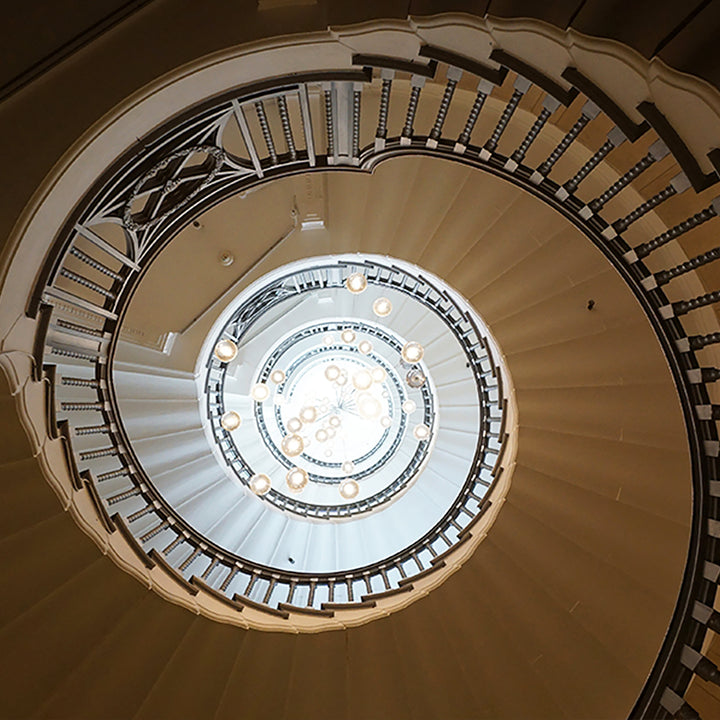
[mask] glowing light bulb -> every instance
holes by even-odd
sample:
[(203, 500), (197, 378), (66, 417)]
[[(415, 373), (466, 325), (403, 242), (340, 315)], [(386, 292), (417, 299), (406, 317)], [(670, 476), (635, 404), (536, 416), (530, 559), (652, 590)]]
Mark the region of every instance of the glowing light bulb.
[(308, 424), (315, 422), (317, 415), (317, 411), (316, 407), (312, 406), (304, 406), (300, 411), (299, 415), (300, 419), (303, 423)]
[(294, 457), (301, 454), (304, 448), (304, 443), (302, 437), (297, 434), (291, 434), (284, 437), (281, 443), (282, 452), (289, 457)]
[(250, 396), (257, 402), (262, 402), (268, 398), (270, 394), (270, 390), (268, 386), (264, 383), (256, 383), (251, 389)]
[(333, 415), (328, 419), (328, 423), (331, 427), (336, 428), (340, 427), (341, 423), (341, 418), (337, 415)]
[(362, 273), (352, 273), (345, 281), (346, 288), (353, 294), (358, 294), (364, 291), (367, 287), (367, 280)]
[(233, 411), (227, 411), (221, 416), (220, 423), (223, 428), (228, 431), (232, 431), (238, 428), (241, 424), (241, 417), (237, 412)]
[(361, 354), (366, 355), (372, 351), (373, 347), (371, 342), (367, 340), (361, 340), (358, 345), (358, 349)]
[(341, 467), (344, 474), (346, 475), (350, 475), (354, 472), (355, 468), (354, 462), (350, 460), (347, 460), (343, 462)]
[(413, 434), (416, 439), (422, 441), (427, 439), (430, 435), (430, 429), (427, 425), (421, 424), (416, 426), (413, 430)]
[(340, 369), (335, 365), (331, 364), (326, 367), (324, 371), (324, 376), (325, 374), (326, 379), (332, 382), (337, 380), (341, 373)]
[(327, 441), (328, 439), (328, 434), (326, 430), (322, 428), (316, 432), (315, 437), (317, 441), (322, 443)]
[(295, 433), (299, 432), (302, 427), (302, 423), (300, 419), (296, 417), (291, 417), (287, 422), (287, 428), (291, 433)]
[(386, 371), (382, 367), (376, 366), (371, 370), (371, 375), (373, 382), (377, 383), (381, 383), (385, 381), (387, 376)]
[(265, 474), (256, 474), (251, 477), (249, 482), (250, 488), (255, 495), (265, 495), (271, 488), (271, 482), (269, 477)]
[(411, 399), (407, 399), (407, 400), (403, 402), (402, 407), (403, 412), (407, 414), (411, 414), (415, 411), (417, 407), (415, 402)]
[(383, 428), (389, 428), (391, 425), (391, 420), (389, 416), (382, 416), (380, 419), (380, 423)]
[(342, 372), (335, 381), (337, 385), (342, 386), (346, 385), (347, 379), (347, 374), (343, 372)]
[(303, 469), (296, 467), (290, 469), (286, 475), (286, 482), (289, 489), (294, 492), (299, 492), (307, 485), (308, 479), (308, 473)]
[(419, 343), (414, 341), (410, 341), (403, 346), (401, 354), (404, 361), (410, 364), (415, 364), (421, 361), (424, 355), (424, 347)]
[(422, 387), (426, 380), (425, 375), (418, 369), (411, 369), (406, 376), (406, 381), (409, 387), (416, 389)]
[(330, 439), (334, 438), (336, 434), (336, 430), (332, 427), (328, 427), (326, 430), (327, 435), (329, 439)]
[(377, 399), (367, 392), (364, 392), (359, 395), (356, 400), (357, 408), (360, 415), (365, 419), (375, 419), (379, 417), (382, 410), (380, 403)]
[(334, 344), (335, 340), (334, 336), (332, 333), (328, 333), (324, 335), (323, 339), (323, 343), (325, 346), (329, 346), (333, 344)]
[(340, 486), (339, 491), (342, 497), (346, 499), (351, 499), (357, 496), (359, 492), (359, 485), (356, 481), (352, 480), (347, 480), (342, 482)]
[(226, 363), (232, 361), (236, 356), (238, 352), (237, 345), (232, 340), (224, 339), (217, 343), (214, 349), (214, 356), (221, 362)]
[(354, 373), (352, 380), (354, 387), (359, 390), (365, 390), (369, 389), (373, 382), (373, 379), (369, 371), (362, 369)]
[(273, 383), (278, 384), (282, 383), (285, 379), (286, 375), (284, 371), (280, 369), (275, 369), (270, 373), (270, 378)]
[(392, 304), (390, 300), (384, 297), (382, 297), (375, 300), (373, 304), (373, 312), (379, 317), (385, 317), (391, 313), (392, 309)]
[(354, 342), (356, 338), (355, 332), (351, 329), (347, 328), (341, 332), (341, 337), (344, 343), (350, 344)]

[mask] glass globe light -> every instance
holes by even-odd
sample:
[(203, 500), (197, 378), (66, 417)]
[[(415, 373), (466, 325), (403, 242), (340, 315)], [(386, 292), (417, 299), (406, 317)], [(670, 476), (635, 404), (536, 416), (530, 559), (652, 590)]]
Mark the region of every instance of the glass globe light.
[(316, 407), (312, 406), (304, 406), (300, 411), (299, 416), (302, 423), (309, 424), (315, 422), (317, 415), (317, 411)]
[(373, 304), (373, 312), (379, 317), (385, 317), (391, 313), (392, 309), (392, 304), (390, 300), (384, 297), (382, 297), (375, 300)]
[(359, 414), (365, 419), (375, 419), (379, 417), (382, 410), (380, 403), (377, 399), (367, 392), (363, 392), (357, 397), (356, 401)]
[(381, 383), (385, 381), (387, 376), (386, 371), (381, 367), (377, 366), (372, 369), (371, 374), (372, 380), (376, 383)]
[(257, 402), (262, 402), (268, 398), (270, 394), (270, 390), (265, 383), (256, 383), (251, 389), (250, 396)]
[(352, 381), (355, 388), (362, 391), (370, 388), (372, 384), (373, 379), (369, 371), (364, 369), (361, 369), (354, 373), (353, 376)]
[(221, 339), (216, 345), (214, 349), (214, 355), (220, 362), (225, 363), (232, 361), (236, 356), (238, 352), (237, 346), (231, 339)]
[(324, 335), (323, 339), (323, 343), (325, 346), (329, 346), (333, 344), (334, 344), (335, 340), (334, 336), (332, 333), (328, 333)]
[(346, 499), (351, 499), (357, 496), (359, 492), (359, 485), (356, 481), (352, 480), (347, 480), (342, 482), (340, 486), (339, 491), (342, 497)]
[(324, 455), (324, 456), (328, 458), (332, 457), (333, 453), (332, 449), (329, 448), (325, 450)]
[(271, 488), (271, 482), (269, 477), (265, 474), (256, 474), (251, 477), (249, 482), (250, 488), (255, 495), (265, 495)]
[(332, 427), (328, 427), (326, 430), (327, 435), (329, 439), (330, 439), (334, 438), (336, 434), (336, 430)]
[(410, 341), (403, 346), (401, 354), (404, 361), (410, 364), (415, 364), (421, 361), (424, 355), (424, 347), (419, 343), (414, 341)]
[(413, 430), (413, 434), (416, 439), (422, 441), (427, 439), (430, 435), (430, 429), (427, 425), (421, 424), (416, 426)]
[(331, 427), (336, 428), (340, 427), (341, 423), (341, 418), (337, 415), (333, 415), (328, 419), (328, 423)]
[(223, 428), (228, 431), (232, 431), (238, 428), (241, 424), (241, 417), (237, 412), (233, 411), (227, 411), (221, 416), (220, 423)]
[(367, 278), (361, 273), (357, 272), (348, 276), (345, 282), (346, 287), (352, 294), (358, 294), (364, 291), (367, 287)]
[(371, 342), (367, 340), (362, 340), (358, 345), (358, 349), (361, 354), (366, 355), (372, 351), (373, 347)]
[(392, 422), (389, 416), (382, 416), (380, 419), (380, 423), (383, 428), (388, 428), (390, 427)]
[(293, 417), (288, 420), (287, 424), (287, 428), (291, 433), (295, 433), (299, 432), (302, 427), (302, 423), (300, 419), (296, 417)]
[(322, 443), (327, 441), (328, 439), (328, 434), (326, 430), (322, 428), (321, 428), (316, 432), (315, 437), (317, 441)]
[(409, 387), (416, 389), (422, 387), (426, 380), (425, 375), (418, 369), (411, 369), (406, 376), (406, 381)]
[(282, 383), (285, 379), (286, 375), (284, 371), (280, 369), (275, 369), (270, 373), (270, 378), (273, 383), (278, 384)]
[(341, 334), (342, 341), (346, 343), (350, 344), (354, 342), (356, 338), (355, 332), (351, 329), (347, 328), (348, 329), (343, 330)]
[(415, 411), (417, 407), (415, 402), (412, 399), (408, 399), (403, 402), (402, 407), (403, 412), (407, 414), (411, 414)]
[(292, 467), (286, 475), (286, 482), (289, 489), (294, 492), (299, 492), (307, 485), (308, 479), (308, 474), (304, 469), (296, 467)]
[(336, 365), (332, 364), (326, 367), (324, 371), (324, 376), (325, 374), (326, 379), (332, 382), (337, 380), (341, 373), (340, 369)]
[(343, 462), (341, 467), (344, 474), (346, 475), (350, 475), (354, 472), (355, 468), (354, 462), (350, 460), (347, 460)]
[(302, 437), (297, 434), (291, 434), (284, 437), (281, 443), (282, 452), (289, 457), (294, 457), (299, 455), (303, 452), (304, 444)]
[(347, 379), (347, 374), (343, 372), (342, 372), (335, 381), (337, 385), (342, 386), (346, 385)]

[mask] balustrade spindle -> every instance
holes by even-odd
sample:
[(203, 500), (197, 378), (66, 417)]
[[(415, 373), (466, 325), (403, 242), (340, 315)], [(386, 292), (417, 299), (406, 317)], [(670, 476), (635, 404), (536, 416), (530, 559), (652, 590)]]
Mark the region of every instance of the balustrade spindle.
[(553, 167), (579, 135), (588, 123), (598, 115), (600, 111), (599, 107), (591, 101), (587, 101), (583, 107), (579, 118), (542, 164), (534, 171), (530, 177), (531, 182), (537, 185), (541, 183), (550, 172)]
[(112, 300), (116, 298), (115, 294), (96, 283), (86, 278), (63, 267), (60, 271), (60, 275), (83, 287), (85, 287), (103, 296)]
[(277, 97), (277, 103), (284, 135), (287, 148), (291, 161), (297, 161), (297, 152), (294, 141), (287, 104), (286, 98), (283, 94)]
[(409, 99), (404, 126), (401, 132), (400, 144), (404, 146), (410, 145), (413, 134), (414, 119), (416, 114), (419, 99), (421, 91), (425, 84), (425, 77), (416, 75), (411, 75), (411, 91)]
[(122, 280), (122, 276), (119, 274), (111, 270), (104, 265), (74, 246), (72, 246), (68, 252), (86, 264), (100, 272), (116, 280)]
[(617, 126), (608, 133), (607, 139), (600, 147), (577, 172), (573, 177), (557, 190), (555, 194), (558, 199), (565, 201), (569, 196), (575, 192), (580, 184), (595, 168), (599, 163), (603, 161), (610, 151), (625, 142), (626, 138), (623, 132)]
[(687, 300), (677, 301), (659, 308), (659, 312), (663, 318), (667, 319), (684, 315), (694, 310), (711, 305), (720, 301), (720, 290), (710, 292)]
[(522, 76), (518, 76), (515, 81), (512, 95), (505, 107), (490, 137), (484, 145), (479, 154), (480, 159), (484, 161), (489, 160), (492, 154), (496, 149), (500, 140), (523, 96), (531, 86), (531, 82)]
[(262, 133), (272, 164), (277, 164), (278, 160), (276, 151), (270, 128), (263, 101), (258, 101), (254, 103), (257, 116), (261, 129)]
[(623, 189), (640, 176), (644, 171), (669, 154), (669, 150), (663, 141), (659, 140), (650, 146), (647, 154), (606, 190), (593, 200), (586, 206), (582, 208), (579, 214), (583, 219), (588, 220), (593, 213), (598, 213), (602, 208), (609, 201)]
[(514, 172), (524, 159), (526, 154), (533, 143), (536, 140), (547, 121), (560, 105), (560, 101), (548, 94), (543, 101), (543, 108), (531, 127), (520, 145), (512, 154), (505, 164), (505, 169)]
[(447, 72), (447, 83), (438, 110), (435, 121), (426, 142), (426, 146), (432, 149), (437, 148), (438, 142), (441, 136), (442, 130), (457, 84), (462, 76), (462, 70), (449, 65)]
[(393, 80), (395, 74), (393, 70), (387, 69), (382, 69), (380, 76), (382, 81), (382, 85), (379, 109), (378, 118), (378, 123), (375, 136), (375, 144), (374, 148), (376, 152), (383, 150), (386, 144), (387, 130), (387, 124), (389, 111), (390, 95)]
[(639, 205), (636, 209), (624, 217), (614, 222), (607, 228), (603, 231), (602, 235), (608, 239), (611, 239), (623, 232), (632, 224), (648, 212), (661, 204), (674, 195), (682, 193), (690, 187), (690, 182), (684, 173), (680, 173), (672, 179), (669, 185), (658, 193)]
[(655, 284), (648, 288), (643, 280), (643, 285), (648, 289), (667, 284), (670, 280), (697, 269), (702, 266), (711, 263), (720, 258), (720, 246), (667, 270), (660, 271), (646, 280), (654, 278)]
[(454, 152), (461, 154), (465, 152), (470, 141), (473, 130), (486, 99), (491, 92), (494, 86), (489, 80), (482, 79), (477, 86), (477, 94), (470, 111), (463, 131), (459, 137), (454, 147)]
[(717, 216), (720, 211), (720, 195), (712, 201), (709, 206), (675, 226), (657, 236), (649, 242), (640, 244), (632, 250), (627, 252), (623, 257), (627, 262), (632, 263), (647, 256), (654, 251), (691, 230), (703, 224), (709, 220)]

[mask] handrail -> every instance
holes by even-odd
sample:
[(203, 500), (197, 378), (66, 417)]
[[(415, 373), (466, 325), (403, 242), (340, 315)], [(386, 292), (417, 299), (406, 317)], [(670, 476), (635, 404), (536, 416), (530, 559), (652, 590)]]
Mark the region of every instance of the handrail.
[[(108, 207), (108, 193), (129, 198), (139, 179), (179, 147), (195, 148), (198, 129), (203, 123), (211, 138), (221, 144), (223, 118), (234, 111), (228, 98), (217, 99), (198, 110), (203, 122), (191, 113), (149, 138), (142, 153), (130, 152), (101, 179), (59, 238), (34, 295), (29, 313), (35, 314), (42, 297), (51, 306), (61, 298), (79, 311), (95, 316), (110, 340), (104, 350), (88, 352), (88, 343), (74, 340), (64, 347), (57, 338), (48, 346), (91, 362), (99, 384), (88, 389), (111, 408), (102, 412), (105, 422), (95, 428), (111, 442), (131, 447), (117, 415), (117, 404), (106, 359), (112, 358), (117, 342), (117, 330), (145, 268), (176, 231), (201, 212), (244, 187), (292, 173), (337, 167), (365, 172), (384, 159), (405, 154), (420, 154), (452, 159), (502, 177), (549, 203), (578, 227), (600, 249), (634, 293), (655, 329), (673, 374), (682, 408), (691, 451), (693, 491), (693, 510), (690, 549), (678, 601), (662, 647), (633, 712), (633, 717), (653, 717), (664, 710), (672, 714), (689, 712), (683, 697), (695, 669), (685, 665), (680, 653), (686, 645), (699, 653), (708, 628), (692, 614), (696, 602), (712, 607), (717, 581), (704, 572), (706, 564), (720, 565), (720, 537), (710, 532), (711, 523), (720, 520), (719, 500), (709, 492), (709, 483), (717, 478), (719, 443), (715, 416), (697, 416), (696, 407), (711, 405), (705, 383), (715, 381), (702, 374), (695, 350), (720, 341), (720, 333), (697, 340), (689, 335), (662, 289), (647, 282), (653, 276), (635, 249), (623, 237), (628, 224), (611, 223), (603, 216), (603, 196), (626, 188), (662, 151), (644, 161), (589, 205), (551, 178), (554, 161), (574, 142), (592, 115), (604, 110), (633, 143), (645, 131), (645, 125), (631, 124), (603, 91), (569, 67), (562, 75), (576, 91), (596, 102), (580, 124), (568, 134), (545, 163), (535, 168), (524, 164), (525, 153), (549, 121), (551, 110), (542, 110), (520, 153), (509, 158), (497, 152), (496, 143), (489, 147), (470, 142), (475, 122), (493, 88), (481, 84), (464, 133), (458, 140), (446, 137), (435, 139), (415, 133), (380, 138), (382, 142), (348, 151), (348, 155), (325, 156), (315, 146), (312, 153), (299, 151), (295, 159), (267, 152), (254, 164), (225, 156), (221, 183), (213, 176), (202, 189), (149, 228), (127, 228), (131, 246), (137, 248), (137, 256), (129, 258), (141, 271), (126, 263), (116, 274), (91, 279), (68, 269), (62, 281), (75, 292), (55, 286), (77, 236), (76, 227), (88, 225), (94, 214)], [(638, 109), (651, 122), (697, 191), (718, 183), (717, 173), (703, 174), (666, 119), (646, 103)], [(263, 98), (316, 92), (321, 75), (281, 78), (234, 92), (232, 100), (241, 104), (263, 102)], [(358, 63), (392, 68), (394, 72), (432, 75), (427, 64), (360, 57)], [(131, 478), (147, 505), (163, 524), (172, 511), (153, 495), (135, 468)], [(375, 83), (369, 73), (322, 72), (322, 83)], [(386, 127), (387, 105), (395, 97), (390, 80), (383, 84), (386, 93), (378, 127)], [(279, 573), (246, 563), (252, 578), (277, 578)], [(238, 569), (234, 561), (225, 564), (226, 553), (206, 542), (207, 550), (217, 553), (233, 578)], [(425, 48), (420, 55), (451, 63), (453, 54)], [(426, 567), (397, 584), (402, 588), (432, 571)], [(338, 121), (330, 102), (327, 127), (332, 131)], [(515, 62), (515, 66), (538, 81), (543, 75)], [(512, 64), (511, 57), (499, 50), (493, 59)], [(672, 241), (694, 226), (690, 222), (668, 238)], [(47, 329), (41, 326), (38, 336), (39, 347), (45, 345)], [(674, 191), (654, 199), (652, 207), (663, 203)], [(462, 63), (461, 72), (480, 71), (469, 63)], [(705, 303), (718, 302), (720, 293), (711, 292)], [(499, 469), (505, 441), (504, 435), (495, 466)], [(328, 576), (332, 582), (344, 582), (346, 574)], [(185, 527), (179, 541), (184, 542), (193, 534)], [(305, 578), (314, 594), (316, 575)], [(508, 106), (505, 123), (512, 122), (513, 107)], [(61, 421), (61, 434), (71, 443), (65, 424)], [(254, 600), (244, 598), (250, 607), (263, 607)], [(292, 614), (289, 600), (280, 612)], [(113, 518), (125, 536), (125, 523)], [(435, 567), (443, 565), (442, 555), (437, 555)], [(695, 301), (682, 310), (700, 306)], [(43, 363), (54, 359), (46, 353)]]

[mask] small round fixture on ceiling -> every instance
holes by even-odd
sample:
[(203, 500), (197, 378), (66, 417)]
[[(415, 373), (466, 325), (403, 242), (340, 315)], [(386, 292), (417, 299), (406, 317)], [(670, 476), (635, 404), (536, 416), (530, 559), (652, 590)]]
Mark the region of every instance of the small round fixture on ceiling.
[(385, 381), (387, 377), (387, 373), (382, 367), (376, 366), (371, 371), (371, 375), (373, 382), (377, 383), (381, 383)]
[(219, 254), (218, 259), (221, 265), (227, 267), (233, 264), (234, 260), (234, 255), (228, 251), (224, 251)]
[(401, 355), (404, 361), (410, 364), (415, 364), (421, 361), (424, 355), (424, 348), (419, 342), (411, 341), (406, 343), (402, 349)]
[(413, 430), (413, 434), (416, 439), (422, 441), (427, 440), (430, 434), (430, 429), (426, 424), (421, 424), (416, 426)]
[(417, 407), (415, 402), (411, 399), (408, 399), (403, 402), (402, 407), (403, 412), (407, 414), (411, 414), (415, 411)]
[(390, 427), (392, 422), (389, 416), (382, 416), (380, 419), (380, 423), (383, 428), (388, 428)]
[(257, 402), (262, 402), (266, 400), (270, 394), (270, 390), (265, 383), (256, 383), (252, 388), (250, 394), (253, 400)]
[(297, 434), (291, 434), (284, 437), (281, 443), (281, 448), (284, 454), (289, 457), (294, 457), (300, 455), (304, 449), (304, 442), (301, 436)]
[(354, 342), (356, 338), (355, 332), (351, 329), (347, 328), (341, 332), (341, 337), (344, 343), (350, 344)]
[(367, 340), (362, 340), (358, 345), (358, 349), (361, 354), (366, 355), (372, 351), (373, 347), (371, 342)]
[(350, 475), (354, 472), (355, 466), (354, 462), (350, 460), (347, 460), (342, 463), (342, 470), (345, 475)]
[(259, 473), (261, 474), (256, 474), (251, 477), (249, 482), (250, 488), (255, 495), (264, 495), (268, 493), (271, 488), (271, 482), (269, 477), (265, 474)]
[(328, 434), (326, 430), (322, 428), (321, 428), (316, 432), (315, 436), (316, 440), (321, 443), (326, 442), (328, 439)]
[(371, 387), (373, 380), (371, 373), (365, 369), (361, 369), (354, 373), (353, 376), (352, 381), (355, 388), (362, 391), (367, 390)]
[(224, 413), (221, 418), (220, 423), (223, 428), (228, 431), (232, 431), (238, 428), (241, 424), (241, 419), (240, 415), (236, 412), (231, 410)]
[(327, 433), (328, 438), (330, 439), (334, 438), (336, 434), (336, 430), (332, 427), (328, 427), (326, 431)]
[(339, 491), (342, 497), (346, 499), (350, 499), (354, 498), (358, 495), (359, 491), (359, 484), (354, 480), (347, 480), (342, 482), (340, 486)]
[(343, 372), (341, 372), (337, 379), (335, 381), (337, 385), (342, 386), (346, 384), (347, 380), (347, 376), (348, 375)]
[(335, 342), (335, 338), (333, 334), (332, 333), (328, 333), (324, 335), (323, 339), (323, 343), (325, 346), (329, 346), (333, 344)]
[(386, 317), (391, 313), (392, 309), (392, 303), (388, 298), (382, 297), (375, 300), (373, 304), (373, 312), (379, 317)]
[(338, 428), (341, 424), (341, 420), (339, 416), (337, 415), (333, 415), (328, 419), (328, 423), (331, 427), (336, 428)]
[(325, 374), (326, 379), (332, 382), (337, 380), (340, 376), (341, 372), (338, 366), (331, 364), (326, 367), (324, 371), (324, 376)]
[(308, 479), (308, 474), (304, 469), (296, 467), (292, 467), (286, 475), (286, 482), (289, 489), (294, 492), (299, 492), (307, 485)]
[(237, 356), (238, 350), (237, 346), (231, 339), (221, 339), (216, 345), (214, 351), (214, 355), (220, 362), (225, 363), (232, 361)]
[(286, 376), (284, 371), (280, 369), (276, 369), (271, 372), (270, 377), (271, 381), (276, 384), (280, 384), (284, 381)]
[(291, 417), (287, 422), (287, 429), (292, 433), (296, 433), (300, 431), (302, 427), (302, 422), (299, 418), (295, 417)]
[(409, 387), (416, 389), (422, 387), (426, 380), (424, 373), (417, 368), (409, 370), (406, 376), (406, 381)]
[(304, 406), (300, 411), (299, 416), (302, 423), (309, 424), (314, 423), (317, 417), (317, 411), (316, 407), (312, 406)]
[(345, 284), (347, 288), (351, 293), (356, 294), (363, 292), (367, 287), (367, 278), (361, 273), (356, 272), (352, 274), (346, 279)]

